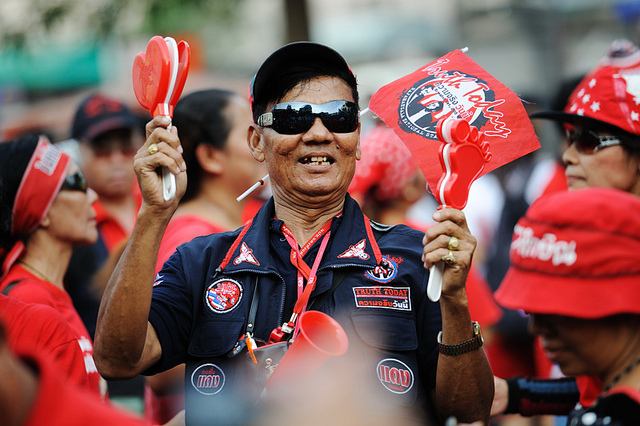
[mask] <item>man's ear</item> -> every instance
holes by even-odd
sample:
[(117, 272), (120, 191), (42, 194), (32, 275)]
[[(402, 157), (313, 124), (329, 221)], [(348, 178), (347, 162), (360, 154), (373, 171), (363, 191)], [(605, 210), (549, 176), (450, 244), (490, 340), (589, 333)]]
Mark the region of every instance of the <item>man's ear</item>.
[(208, 173), (218, 175), (222, 174), (224, 171), (225, 153), (221, 150), (217, 149), (210, 145), (201, 143), (197, 146), (195, 152), (196, 158), (202, 169)]
[(264, 162), (265, 159), (264, 146), (261, 129), (255, 124), (251, 124), (248, 129), (247, 134), (247, 139), (248, 145), (253, 157), (260, 162)]

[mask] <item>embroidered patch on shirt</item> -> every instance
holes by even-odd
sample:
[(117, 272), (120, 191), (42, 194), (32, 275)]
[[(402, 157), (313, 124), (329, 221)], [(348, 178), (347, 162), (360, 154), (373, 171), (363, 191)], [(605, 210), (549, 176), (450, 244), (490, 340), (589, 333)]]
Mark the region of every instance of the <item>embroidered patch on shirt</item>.
[(365, 287), (354, 287), (353, 290), (355, 299), (356, 307), (367, 308), (381, 308), (405, 311), (411, 311), (410, 287), (369, 286)]
[(237, 265), (243, 262), (247, 262), (256, 265), (261, 265), (253, 254), (253, 250), (248, 247), (243, 241), (240, 249), (240, 254), (234, 259), (233, 264)]
[(414, 375), (411, 369), (403, 362), (399, 360), (391, 358), (386, 358), (379, 362), (377, 366), (377, 376), (383, 386), (392, 393), (399, 394), (405, 394), (411, 389), (414, 383)]
[(197, 391), (205, 395), (214, 395), (221, 391), (225, 383), (225, 376), (223, 371), (215, 364), (208, 363), (200, 366), (195, 369), (191, 376), (191, 384)]
[(365, 271), (365, 276), (370, 279), (377, 282), (383, 283), (387, 283), (393, 280), (397, 275), (398, 267), (398, 263), (387, 256), (383, 256), (384, 263), (383, 261), (381, 265), (376, 265), (373, 269)]
[(237, 307), (243, 295), (243, 287), (238, 281), (227, 278), (222, 278), (209, 285), (205, 292), (205, 304), (215, 313), (226, 313), (231, 311), (236, 307)]
[(364, 250), (366, 246), (366, 241), (367, 240), (363, 239), (356, 244), (350, 246), (350, 248), (338, 256), (338, 258), (350, 258), (357, 257), (361, 259), (365, 260), (369, 258), (369, 256)]
[(154, 285), (154, 287), (162, 283), (163, 281), (163, 274), (162, 276), (159, 272), (154, 279), (153, 287)]

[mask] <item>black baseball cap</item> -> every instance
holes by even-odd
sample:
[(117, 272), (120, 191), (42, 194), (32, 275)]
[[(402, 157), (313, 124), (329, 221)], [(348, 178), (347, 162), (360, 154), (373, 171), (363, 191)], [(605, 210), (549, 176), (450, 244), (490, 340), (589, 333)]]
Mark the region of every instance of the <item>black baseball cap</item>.
[(254, 119), (261, 114), (268, 103), (277, 99), (301, 81), (297, 76), (304, 72), (319, 75), (338, 76), (347, 82), (354, 93), (356, 104), (358, 103), (356, 78), (344, 58), (335, 50), (329, 47), (315, 42), (302, 41), (288, 44), (276, 50), (260, 66), (251, 83), (250, 98)]
[(137, 129), (140, 125), (140, 121), (124, 103), (99, 93), (96, 93), (89, 96), (80, 104), (76, 112), (72, 127), (71, 137), (80, 141), (92, 141), (104, 133), (112, 130), (121, 129)]

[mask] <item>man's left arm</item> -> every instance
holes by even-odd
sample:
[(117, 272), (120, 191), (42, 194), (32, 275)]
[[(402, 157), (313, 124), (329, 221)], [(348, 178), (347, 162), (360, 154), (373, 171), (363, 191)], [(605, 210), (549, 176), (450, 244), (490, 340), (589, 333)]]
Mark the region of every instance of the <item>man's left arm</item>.
[[(442, 332), (439, 337), (439, 342), (432, 342), (439, 346), (440, 353), (437, 366), (435, 400), (439, 416), (444, 420), (453, 415), (458, 421), (469, 423), (480, 420), (488, 424), (494, 389), (493, 374), (478, 337), (479, 329), (472, 323), (469, 312), (465, 284), (476, 242), (475, 238), (469, 232), (464, 215), (461, 211), (448, 208), (436, 211), (433, 218), (438, 223), (427, 230), (423, 241), (424, 245), (423, 258), (424, 265), (427, 269), (450, 253), (456, 260), (444, 267), (442, 293), (440, 299), (442, 322)], [(452, 235), (459, 241), (454, 249), (450, 244)]]

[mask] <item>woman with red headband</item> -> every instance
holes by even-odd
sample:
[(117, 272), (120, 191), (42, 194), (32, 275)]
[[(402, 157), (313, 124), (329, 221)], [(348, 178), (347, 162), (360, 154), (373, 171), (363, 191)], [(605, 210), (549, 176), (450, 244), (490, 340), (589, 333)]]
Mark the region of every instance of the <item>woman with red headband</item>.
[(92, 204), (96, 198), (95, 192), (88, 188), (83, 175), (67, 154), (55, 147), (44, 137), (29, 136), (19, 140), (0, 144), (0, 208), (2, 219), (0, 223), (0, 260), (2, 264), (0, 283), (0, 292), (25, 302), (51, 306), (61, 313), (75, 336), (82, 351), (90, 389), (101, 395), (101, 379), (93, 361), (93, 347), (89, 334), (77, 313), (68, 294), (63, 287), (63, 278), (69, 263), (73, 247), (95, 242), (98, 236)]

